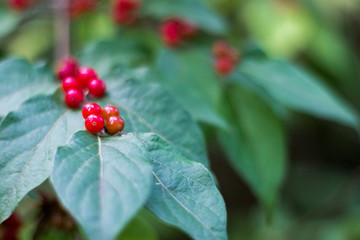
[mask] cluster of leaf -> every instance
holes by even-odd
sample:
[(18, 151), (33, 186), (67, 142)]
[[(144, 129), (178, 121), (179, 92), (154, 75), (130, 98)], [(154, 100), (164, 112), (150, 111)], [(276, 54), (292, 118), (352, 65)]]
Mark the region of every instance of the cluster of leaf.
[[(284, 122), (290, 109), (344, 124), (358, 130), (359, 121), (357, 112), (330, 88), (303, 69), (288, 62), (270, 59), (258, 49), (252, 49), (244, 53), (243, 59), (234, 73), (226, 79), (220, 79), (212, 69), (211, 44), (206, 40), (179, 50), (169, 50), (160, 45), (159, 37), (150, 30), (143, 29), (126, 30), (114, 39), (92, 43), (79, 54), (81, 62), (96, 69), (100, 76), (106, 80), (109, 89), (107, 96), (100, 101), (101, 105), (113, 104), (119, 108), (126, 123), (124, 136), (100, 137), (85, 132), (80, 111), (74, 111), (66, 108), (58, 90), (59, 86), (49, 68), (40, 64), (33, 65), (21, 59), (8, 59), (0, 63), (0, 181), (0, 222), (7, 218), (25, 195), (49, 178), (59, 199), (79, 223), (90, 239), (114, 239), (141, 207), (145, 206), (161, 219), (180, 228), (195, 239), (227, 239), (225, 206), (209, 168), (204, 137), (198, 123), (209, 125), (218, 137), (235, 170), (248, 184), (270, 216), (286, 171), (286, 143)], [(221, 34), (226, 31), (223, 21), (201, 2), (186, 0), (144, 1), (143, 15), (159, 19), (175, 15), (182, 16), (196, 23), (200, 29), (211, 34)]]

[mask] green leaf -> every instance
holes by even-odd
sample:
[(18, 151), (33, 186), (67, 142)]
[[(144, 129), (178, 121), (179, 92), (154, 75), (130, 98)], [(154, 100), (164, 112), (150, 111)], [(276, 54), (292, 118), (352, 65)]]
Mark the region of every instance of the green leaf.
[(9, 59), (4, 61), (0, 62), (0, 103), (1, 107), (0, 110), (0, 115), (5, 116), (9, 112), (16, 109), (23, 102), (31, 97), (36, 95), (40, 93), (49, 93), (54, 92), (58, 85), (54, 80), (52, 75), (47, 73), (44, 69), (34, 67), (24, 60), (20, 59)]
[(4, 37), (8, 34), (11, 33), (20, 21), (20, 17), (10, 12), (8, 9), (4, 8), (0, 5), (0, 23), (1, 21), (0, 28), (0, 39)]
[(152, 168), (149, 156), (142, 142), (131, 134), (114, 137), (100, 137), (83, 131), (74, 134), (67, 145), (58, 149), (55, 159), (53, 172), (51, 176), (51, 180), (58, 196), (63, 204), (77, 220), (84, 229), (89, 239), (100, 240), (109, 240), (114, 239), (121, 230), (142, 206), (145, 202), (150, 192), (152, 185)]
[(211, 174), (203, 165), (188, 158), (182, 154), (171, 144), (162, 138), (154, 134), (143, 134), (138, 137), (143, 140), (150, 155), (153, 165), (153, 173), (156, 184), (147, 203), (147, 207), (163, 220), (182, 229), (195, 239), (202, 239), (206, 240), (215, 239), (227, 239), (226, 226), (226, 211), (223, 199), (215, 184)]
[(196, 0), (152, 0), (150, 1), (143, 1), (142, 15), (152, 17), (161, 20), (171, 17), (175, 16), (179, 16), (184, 18), (194, 23), (200, 28), (205, 30), (211, 33), (218, 34), (223, 34), (226, 30), (226, 25), (224, 20), (222, 19), (213, 11), (206, 5), (202, 1)]
[[(0, 221), (6, 219), (25, 194), (40, 184), (49, 176), (52, 166), (54, 153), (57, 147), (64, 144), (71, 135), (77, 131), (84, 129), (84, 122), (80, 111), (69, 110), (63, 102), (61, 93), (48, 96), (36, 96), (22, 104), (18, 110), (7, 115), (2, 121), (0, 127), (0, 153), (2, 157), (0, 161), (0, 179), (2, 183), (0, 187)], [(199, 128), (189, 114), (185, 111), (159, 86), (155, 84), (148, 84), (143, 81), (138, 81), (124, 77), (115, 72), (113, 77), (105, 79), (108, 86), (108, 95), (101, 100), (101, 105), (112, 104), (119, 108), (126, 124), (125, 132), (155, 132), (175, 144), (180, 151), (195, 160), (203, 163), (208, 166), (204, 139)]]
[(222, 93), (222, 89), (220, 85), (220, 80), (212, 69), (210, 54), (199, 49), (186, 50), (178, 52), (167, 50), (162, 51), (157, 61), (156, 67), (149, 75), (150, 80), (159, 82), (162, 86), (168, 90), (181, 105), (185, 107), (194, 118), (199, 121), (221, 127), (226, 129), (226, 123), (218, 110), (221, 106)]
[(112, 104), (118, 107), (126, 123), (125, 132), (151, 132), (156, 133), (175, 145), (181, 152), (191, 159), (202, 163), (208, 167), (208, 163), (205, 146), (205, 142), (200, 129), (191, 117), (163, 88), (156, 84), (137, 81), (120, 77), (117, 75), (107, 79), (109, 88), (108, 95), (102, 102), (108, 104)]
[(155, 230), (150, 224), (147, 220), (139, 216), (136, 216), (128, 225), (117, 239), (120, 240), (158, 240), (159, 238)]
[[(335, 121), (347, 125), (351, 127), (358, 128), (359, 122), (358, 113), (347, 103), (331, 89), (315, 77), (311, 75), (304, 70), (289, 63), (284, 61), (260, 59), (248, 59), (241, 63), (239, 67), (238, 72), (245, 75), (257, 84), (266, 90), (273, 99), (287, 107), (295, 110), (311, 114), (318, 117)], [(235, 76), (232, 81), (239, 82)]]
[(50, 96), (37, 96), (30, 99), (22, 104), (18, 111), (9, 113), (1, 123), (0, 128), (0, 152), (1, 156), (0, 163), (0, 182), (2, 183), (0, 187), (0, 222), (6, 219), (11, 213), (21, 199), (31, 190), (47, 179), (51, 171), (54, 155), (57, 147), (64, 144), (70, 135), (75, 131), (83, 128), (83, 120), (80, 114), (67, 109), (61, 101), (57, 93)]
[(268, 212), (268, 216), (271, 217), (271, 213), (274, 206), (279, 189), (284, 177), (286, 160), (286, 150), (283, 125), (280, 121), (266, 104), (255, 95), (249, 91), (244, 89), (231, 87), (229, 94), (230, 102), (224, 106), (233, 106), (234, 109), (228, 109), (228, 114), (229, 120), (232, 124), (232, 128), (228, 131), (223, 131), (219, 134), (221, 142), (236, 172), (245, 179), (261, 203)]

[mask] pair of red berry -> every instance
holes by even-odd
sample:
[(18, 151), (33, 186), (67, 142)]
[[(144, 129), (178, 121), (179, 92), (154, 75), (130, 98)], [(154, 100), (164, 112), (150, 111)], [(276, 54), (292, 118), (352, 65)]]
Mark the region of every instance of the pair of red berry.
[(226, 76), (230, 74), (235, 69), (236, 65), (239, 60), (239, 56), (236, 50), (230, 46), (227, 42), (223, 41), (218, 41), (213, 45), (212, 52), (215, 60), (214, 61), (214, 68), (217, 73), (222, 76)]
[(131, 24), (135, 22), (137, 20), (138, 16), (139, 9), (141, 6), (141, 0), (116, 0), (113, 5), (111, 9), (112, 9), (112, 14), (114, 22), (120, 25), (125, 24)]
[(125, 124), (124, 120), (120, 117), (120, 113), (118, 108), (110, 105), (105, 107), (102, 109), (98, 104), (94, 103), (89, 103), (84, 106), (82, 110), (82, 114), (85, 120), (85, 126), (88, 131), (95, 134), (101, 132), (105, 128), (108, 133), (112, 135), (119, 133), (124, 129)]
[(169, 47), (178, 47), (183, 41), (191, 38), (196, 34), (197, 30), (195, 26), (191, 23), (183, 19), (177, 17), (173, 17), (164, 21), (161, 25), (160, 30), (162, 39), (165, 45)]
[(106, 92), (106, 85), (103, 80), (98, 78), (97, 74), (94, 69), (87, 67), (80, 67), (78, 63), (75, 59), (71, 58), (67, 58), (60, 63), (58, 74), (59, 79), (62, 80), (62, 87), (65, 92), (65, 101), (67, 105), (71, 108), (76, 108), (80, 106), (84, 100), (84, 93), (88, 93), (95, 98), (99, 98), (103, 96)]

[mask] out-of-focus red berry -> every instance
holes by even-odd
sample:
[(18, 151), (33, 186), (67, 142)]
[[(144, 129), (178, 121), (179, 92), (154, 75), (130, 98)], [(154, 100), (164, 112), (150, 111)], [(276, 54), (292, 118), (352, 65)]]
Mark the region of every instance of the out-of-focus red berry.
[(71, 0), (70, 3), (70, 15), (73, 19), (90, 12), (94, 10), (96, 6), (97, 2), (97, 0)]
[(79, 64), (76, 59), (69, 57), (64, 59), (59, 63), (57, 70), (58, 68), (57, 72), (58, 78), (61, 80), (63, 80), (68, 77), (77, 77), (79, 68)]
[(175, 17), (168, 19), (162, 23), (160, 28), (162, 40), (163, 40), (164, 44), (170, 47), (176, 47), (180, 45), (183, 41), (191, 38), (196, 35), (197, 30), (195, 26), (189, 22), (183, 19)]
[(97, 78), (97, 74), (95, 70), (91, 68), (87, 67), (81, 67), (78, 74), (78, 79), (83, 88), (87, 88), (89, 84), (90, 81)]
[(3, 227), (3, 231), (0, 234), (0, 239), (13, 240), (17, 240), (18, 238), (18, 233), (19, 229), (22, 225), (22, 221), (20, 217), (14, 212), (8, 219), (3, 222), (0, 226)]
[(21, 12), (26, 10), (31, 7), (34, 3), (34, 0), (8, 0), (8, 3), (9, 7), (15, 11), (17, 11)]
[(67, 105), (71, 108), (76, 108), (80, 107), (80, 106), (84, 100), (84, 95), (82, 91), (83, 90), (73, 89), (69, 89), (71, 90), (66, 91), (65, 96), (65, 101)]
[(141, 6), (141, 0), (116, 0), (113, 5), (112, 8), (112, 14), (114, 22), (120, 25), (123, 24), (131, 24), (135, 22), (137, 20), (138, 16), (138, 11)]
[(230, 74), (233, 70), (234, 68), (234, 64), (229, 58), (223, 57), (224, 58), (219, 58), (215, 59), (214, 68), (217, 73), (222, 76), (226, 76)]
[(64, 91), (69, 91), (67, 90), (73, 89), (82, 90), (82, 87), (78, 80), (74, 77), (67, 77), (63, 80), (62, 85)]
[(94, 79), (90, 81), (88, 86), (89, 90), (89, 94), (93, 96), (94, 97), (99, 98), (103, 96), (106, 92), (106, 85), (104, 81), (100, 79)]
[(165, 44), (170, 47), (176, 47), (180, 45), (183, 39), (182, 36), (182, 27), (181, 22), (180, 22), (176, 19), (169, 19), (161, 24), (161, 36), (164, 43)]

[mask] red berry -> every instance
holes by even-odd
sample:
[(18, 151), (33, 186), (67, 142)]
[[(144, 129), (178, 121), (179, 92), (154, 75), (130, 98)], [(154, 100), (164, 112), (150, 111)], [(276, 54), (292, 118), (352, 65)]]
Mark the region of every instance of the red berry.
[(33, 5), (34, 1), (32, 0), (8, 0), (8, 4), (10, 8), (16, 11), (24, 11), (26, 10)]
[(1, 225), (3, 227), (3, 231), (1, 232), (0, 233), (0, 239), (13, 240), (14, 240), (18, 239), (18, 235), (19, 229), (22, 225), (22, 221), (20, 217), (14, 212), (8, 219), (4, 221)]
[(79, 67), (78, 61), (74, 59), (69, 57), (61, 61), (58, 68), (58, 78), (62, 80), (63, 80), (67, 77), (76, 77), (78, 73)]
[(182, 27), (180, 22), (176, 19), (169, 19), (161, 24), (161, 36), (164, 43), (166, 45), (170, 47), (176, 47), (180, 45), (182, 41)]
[(88, 116), (85, 121), (85, 126), (88, 131), (95, 134), (99, 132), (104, 128), (105, 124), (104, 120), (100, 115), (92, 114)]
[(71, 108), (78, 108), (82, 103), (84, 99), (84, 95), (82, 91), (77, 89), (69, 89), (71, 90), (67, 90), (65, 94), (65, 101), (67, 105)]
[(92, 79), (96, 79), (97, 78), (97, 74), (95, 70), (91, 68), (85, 67), (81, 67), (78, 74), (78, 79), (80, 83), (83, 87), (83, 88), (87, 88), (89, 84), (89, 83)]
[(212, 52), (215, 57), (222, 57), (227, 56), (231, 49), (228, 43), (224, 41), (219, 41), (215, 42), (212, 48)]
[(64, 91), (69, 91), (67, 90), (73, 89), (82, 90), (82, 87), (79, 82), (75, 77), (67, 77), (63, 80), (62, 85)]
[(93, 96), (99, 98), (103, 96), (105, 94), (106, 90), (106, 85), (104, 81), (100, 79), (94, 79), (90, 81), (88, 86), (89, 88), (89, 93)]
[(112, 116), (120, 116), (120, 112), (119, 112), (118, 108), (117, 108), (113, 106), (109, 105), (110, 106), (105, 106), (102, 110), (101, 114), (104, 119), (107, 120)]
[(90, 12), (94, 10), (96, 6), (97, 0), (71, 0), (70, 3), (70, 14), (71, 18), (76, 18), (82, 15)]
[(218, 41), (213, 45), (212, 52), (215, 58), (227, 58), (234, 62), (234, 64), (238, 61), (239, 57), (237, 51), (228, 44), (227, 42), (223, 41)]
[(215, 59), (215, 62), (214, 67), (216, 71), (219, 75), (224, 76), (228, 75), (232, 72), (234, 67), (234, 63), (231, 59), (227, 58), (217, 58), (219, 59)]
[(119, 0), (115, 1), (113, 6), (112, 8), (112, 12), (113, 18), (115, 23), (120, 24), (130, 24), (136, 21), (138, 14), (138, 9), (139, 9), (141, 5), (141, 1), (139, 0)]
[(98, 104), (94, 103), (88, 103), (83, 107), (82, 111), (82, 115), (84, 118), (85, 120), (89, 115), (93, 114), (97, 115), (101, 115), (102, 111), (100, 106)]
[(197, 28), (191, 23), (184, 20), (182, 20), (182, 35), (184, 39), (189, 39), (193, 37), (196, 33), (197, 32)]
[(163, 41), (167, 46), (172, 47), (176, 47), (180, 45), (182, 41), (188, 39), (192, 37), (196, 34), (197, 30), (195, 26), (189, 22), (185, 20), (180, 18), (175, 17), (167, 20), (161, 24), (161, 36)]
[(107, 121), (105, 127), (108, 133), (112, 135), (116, 134), (120, 132), (124, 129), (125, 123), (123, 119), (119, 116), (111, 116)]

